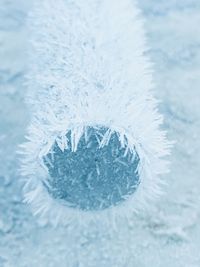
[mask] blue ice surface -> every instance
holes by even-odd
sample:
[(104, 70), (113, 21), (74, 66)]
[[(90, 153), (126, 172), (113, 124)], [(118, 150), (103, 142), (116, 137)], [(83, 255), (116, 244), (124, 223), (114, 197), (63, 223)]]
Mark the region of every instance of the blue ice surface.
[(26, 68), (25, 46), (28, 34), (25, 27), (25, 19), (32, 0), (1, 0), (0, 13), (0, 146), (0, 266), (9, 267), (62, 266), (69, 267), (127, 266), (154, 267), (200, 267), (200, 256), (199, 252), (200, 244), (200, 181), (199, 177), (200, 169), (200, 143), (199, 139), (200, 127), (200, 113), (199, 106), (200, 92), (199, 88), (200, 84), (200, 2), (196, 0), (170, 0), (166, 1), (140, 0), (139, 4), (144, 14), (146, 21), (145, 25), (150, 47), (149, 53), (155, 64), (155, 72), (156, 94), (162, 101), (159, 108), (165, 114), (165, 127), (170, 138), (177, 141), (171, 157), (171, 173), (165, 177), (168, 184), (165, 189), (165, 194), (150, 211), (140, 214), (131, 221), (123, 224), (116, 234), (114, 230), (106, 228), (100, 224), (90, 229), (79, 229), (58, 227), (54, 229), (43, 222), (37, 223), (27, 206), (22, 203), (21, 188), (18, 169), (17, 145), (24, 140), (25, 129), (28, 123), (29, 117), (24, 102), (25, 88), (22, 81)]
[(85, 127), (84, 131), (78, 143), (76, 151), (72, 151), (71, 137), (72, 133), (70, 130), (66, 135), (68, 146), (63, 152), (60, 148), (57, 143), (55, 143), (49, 153), (44, 157), (44, 162), (49, 171), (48, 186), (44, 183), (44, 184), (51, 196), (55, 199), (74, 209), (80, 209), (84, 211), (100, 211), (119, 204), (124, 201), (134, 193), (140, 182), (138, 171), (139, 158), (137, 153), (133, 151), (127, 150), (127, 145), (122, 147), (117, 133), (113, 132), (107, 144), (100, 148), (99, 139), (111, 130), (106, 127), (98, 126), (100, 127)]

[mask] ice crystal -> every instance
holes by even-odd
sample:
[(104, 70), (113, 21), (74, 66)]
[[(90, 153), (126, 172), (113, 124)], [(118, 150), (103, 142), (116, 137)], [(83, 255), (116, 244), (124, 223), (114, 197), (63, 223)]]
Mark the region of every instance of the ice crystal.
[[(25, 177), (25, 185), (24, 189), (25, 201), (31, 204), (34, 213), (47, 218), (52, 222), (65, 222), (72, 219), (100, 216), (106, 210), (105, 214), (111, 215), (128, 216), (134, 211), (144, 207), (160, 193), (161, 174), (167, 171), (166, 161), (162, 158), (169, 153), (165, 133), (159, 129), (163, 118), (157, 111), (157, 103), (151, 92), (153, 87), (151, 65), (148, 58), (145, 54), (147, 50), (141, 16), (134, 2), (127, 0), (113, 0), (63, 1), (44, 0), (36, 1), (29, 18), (28, 26), (30, 31), (30, 66), (27, 78), (28, 94), (27, 101), (33, 115), (27, 138), (28, 142), (23, 146), (23, 152), (25, 156), (22, 172)], [(87, 142), (83, 137), (86, 127), (92, 135)], [(100, 137), (95, 130), (100, 124), (105, 133)], [(118, 147), (119, 157), (112, 155), (113, 149)], [(133, 153), (137, 159), (131, 163), (129, 157)], [(100, 178), (101, 185), (98, 184), (97, 178)]]

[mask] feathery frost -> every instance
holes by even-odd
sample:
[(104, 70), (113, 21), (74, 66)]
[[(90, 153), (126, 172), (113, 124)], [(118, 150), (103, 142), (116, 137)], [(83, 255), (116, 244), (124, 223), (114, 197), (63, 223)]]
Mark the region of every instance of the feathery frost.
[[(25, 200), (31, 206), (33, 213), (54, 224), (67, 224), (74, 219), (83, 222), (93, 219), (109, 219), (118, 216), (129, 216), (132, 212), (142, 209), (160, 193), (161, 180), (160, 175), (167, 171), (167, 165), (163, 157), (169, 154), (169, 143), (165, 137), (165, 132), (161, 131), (162, 116), (157, 112), (157, 102), (152, 95), (152, 66), (145, 54), (147, 50), (141, 15), (134, 1), (128, 0), (45, 0), (36, 2), (29, 17), (28, 25), (31, 39), (29, 51), (30, 64), (27, 79), (28, 92), (27, 101), (32, 113), (32, 121), (28, 131), (27, 142), (21, 146), (24, 156), (22, 171), (25, 182), (24, 190)], [(96, 182), (90, 190), (88, 184), (87, 193), (89, 197), (84, 207), (80, 208), (81, 202), (86, 189), (85, 185), (82, 187), (70, 180), (75, 173), (70, 167), (66, 170), (63, 165), (60, 171), (56, 161), (62, 160), (80, 172), (75, 174), (78, 178), (85, 170), (87, 162), (91, 162), (95, 154), (100, 154), (95, 166), (96, 175), (87, 173), (87, 179), (98, 180), (98, 176), (103, 173), (101, 184)], [(107, 193), (101, 192), (102, 202), (94, 198), (101, 193), (96, 192), (104, 182), (108, 183), (105, 188)], [(56, 194), (54, 189), (58, 186), (58, 194), (66, 187), (67, 196)], [(117, 165), (114, 179), (111, 172), (113, 161)], [(126, 168), (127, 185), (122, 177), (122, 184), (118, 176), (123, 175)], [(81, 165), (70, 165), (74, 156), (78, 155), (74, 160)], [(114, 150), (118, 151), (117, 164), (113, 154)], [(70, 184), (75, 195), (77, 189), (78, 199), (70, 192)], [(56, 180), (58, 175), (66, 181), (63, 187), (62, 179)], [(114, 200), (108, 195), (115, 192)], [(96, 139), (88, 135), (91, 131)], [(102, 163), (104, 155), (107, 165)], [(125, 189), (124, 182), (126, 187), (127, 193), (120, 192)], [(92, 198), (94, 206), (90, 208)], [(109, 175), (112, 183), (107, 180)], [(130, 160), (131, 154), (135, 160)], [(108, 157), (111, 150), (112, 157)], [(67, 171), (71, 172), (67, 178)], [(91, 152), (96, 147), (96, 152)], [(135, 164), (133, 169), (131, 164)]]

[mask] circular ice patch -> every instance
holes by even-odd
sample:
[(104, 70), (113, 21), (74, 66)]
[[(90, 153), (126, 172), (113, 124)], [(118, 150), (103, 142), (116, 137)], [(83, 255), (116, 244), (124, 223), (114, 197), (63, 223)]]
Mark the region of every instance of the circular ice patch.
[(76, 151), (73, 151), (72, 146), (72, 133), (70, 130), (66, 135), (68, 142), (68, 148), (62, 151), (56, 142), (51, 150), (44, 158), (44, 162), (48, 169), (49, 173), (49, 177), (45, 186), (52, 197), (71, 207), (87, 211), (90, 210), (102, 210), (112, 206), (114, 206), (125, 200), (128, 196), (134, 193), (138, 186), (140, 181), (138, 171), (139, 158), (137, 152), (134, 150), (127, 149), (127, 143), (124, 148), (119, 140), (119, 135), (114, 131), (107, 139), (106, 143), (102, 146), (102, 141), (106, 136), (109, 131), (109, 129), (105, 127), (86, 127), (80, 139)]

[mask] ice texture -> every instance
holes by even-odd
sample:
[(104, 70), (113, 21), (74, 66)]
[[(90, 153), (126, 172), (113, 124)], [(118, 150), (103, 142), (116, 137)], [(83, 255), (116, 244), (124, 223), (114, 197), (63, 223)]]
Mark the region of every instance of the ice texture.
[(127, 146), (122, 147), (116, 132), (112, 133), (106, 144), (100, 148), (100, 143), (105, 135), (111, 131), (107, 128), (103, 127), (86, 127), (79, 141), (75, 152), (73, 150), (71, 140), (72, 131), (68, 132), (66, 136), (68, 141), (67, 148), (63, 150), (56, 143), (44, 159), (44, 162), (48, 169), (50, 176), (47, 181), (47, 185), (45, 185), (50, 193), (56, 200), (60, 200), (71, 207), (81, 209), (86, 211), (90, 210), (102, 210), (118, 204), (125, 200), (136, 191), (139, 184), (139, 179), (138, 168), (139, 158), (135, 151), (130, 151)]
[(168, 130), (170, 138), (177, 141), (171, 157), (171, 173), (164, 176), (167, 183), (164, 195), (149, 212), (142, 213), (129, 222), (125, 221), (117, 233), (111, 229), (106, 229), (100, 222), (98, 229), (94, 227), (78, 229), (60, 227), (54, 229), (43, 222), (39, 226), (26, 206), (22, 203), (21, 194), (21, 184), (19, 179), (17, 145), (22, 142), (29, 119), (24, 102), (25, 89), (23, 84), (22, 77), (26, 71), (25, 45), (28, 35), (24, 23), (26, 15), (32, 1), (20, 0), (1, 0), (0, 13), (0, 127), (0, 236), (0, 266), (11, 267), (79, 266), (84, 267), (104, 266), (125, 267), (132, 266), (149, 267), (200, 267), (200, 227), (199, 223), (200, 215), (200, 182), (199, 177), (200, 169), (199, 160), (200, 156), (199, 141), (200, 117), (199, 106), (200, 90), (199, 92), (200, 80), (199, 70), (200, 64), (200, 25), (200, 1), (186, 0), (178, 1), (172, 0), (166, 1), (140, 0), (139, 5), (143, 11), (146, 21), (145, 26), (148, 36), (148, 42), (151, 48), (149, 52), (155, 64), (156, 95), (161, 99), (160, 109), (165, 115), (165, 126)]

